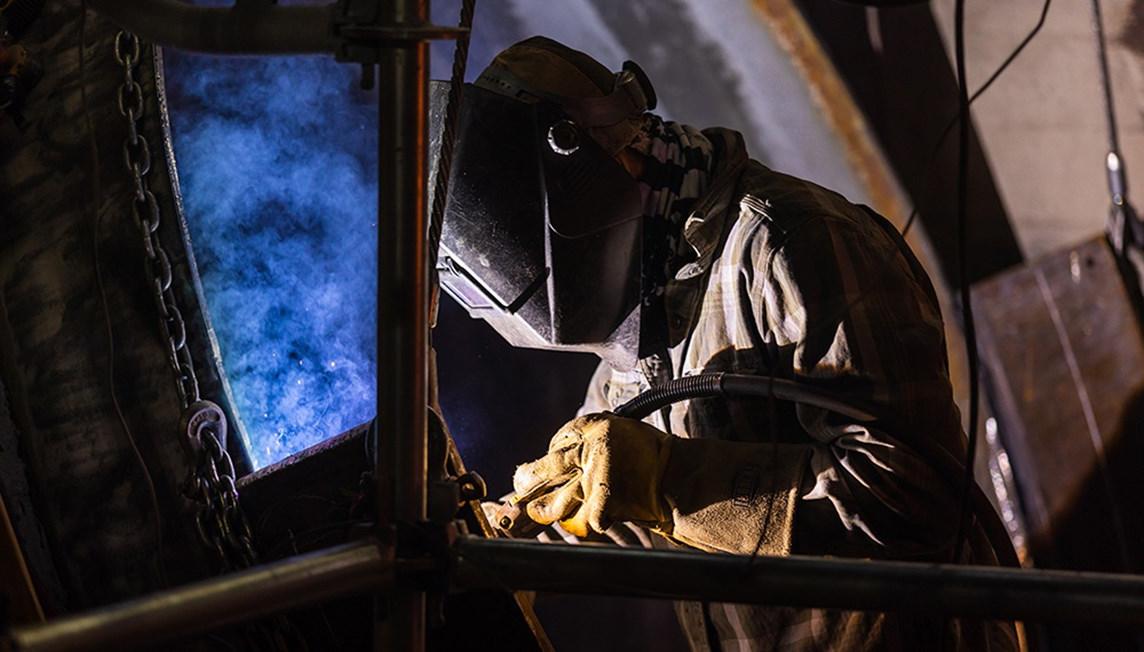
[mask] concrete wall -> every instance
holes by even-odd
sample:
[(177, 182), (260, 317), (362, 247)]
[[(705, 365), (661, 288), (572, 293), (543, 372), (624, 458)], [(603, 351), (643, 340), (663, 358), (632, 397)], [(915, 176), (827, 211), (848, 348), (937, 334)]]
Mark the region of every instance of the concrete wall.
[[(1025, 257), (1034, 258), (1095, 235), (1103, 228), (1109, 202), (1104, 165), (1107, 139), (1090, 6), (1087, 0), (1058, 0), (1052, 4), (1045, 27), (1015, 63), (973, 107), (973, 117)], [(1122, 149), (1131, 188), (1137, 191), (1137, 206), (1144, 196), (1144, 3), (1139, 0), (1102, 0)], [(1043, 4), (1042, 0), (1014, 0), (1007, 2), (969, 2), (966, 11), (966, 49), (968, 76), (972, 90), (983, 82), (1036, 23)], [(935, 0), (932, 6), (952, 56), (953, 0)]]

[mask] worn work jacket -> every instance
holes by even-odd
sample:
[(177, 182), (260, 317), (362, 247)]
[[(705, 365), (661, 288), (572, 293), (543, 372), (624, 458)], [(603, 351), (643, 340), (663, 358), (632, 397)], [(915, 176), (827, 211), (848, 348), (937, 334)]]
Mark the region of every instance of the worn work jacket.
[[(805, 554), (948, 562), (958, 509), (958, 481), (941, 473), (918, 451), (937, 445), (963, 460), (966, 444), (951, 389), (942, 320), (935, 293), (927, 275), (892, 225), (875, 213), (815, 184), (775, 172), (748, 158), (741, 146), (717, 167), (710, 188), (682, 229), (692, 260), (676, 271), (666, 290), (669, 350), (641, 361), (639, 369), (623, 372), (602, 363), (593, 377), (581, 414), (611, 409), (667, 378), (704, 372), (730, 372), (798, 379), (873, 408), (879, 420), (860, 424), (818, 408), (765, 401), (692, 400), (647, 420), (680, 438), (733, 440), (742, 444), (694, 456), (684, 441), (676, 441), (663, 483), (675, 522), (674, 539), (704, 551), (770, 555)], [(1009, 650), (1017, 648), (1011, 624), (900, 615), (683, 602), (676, 609), (693, 650), (907, 650), (940, 649)], [(979, 528), (971, 530), (961, 561), (991, 565), (997, 561)]]

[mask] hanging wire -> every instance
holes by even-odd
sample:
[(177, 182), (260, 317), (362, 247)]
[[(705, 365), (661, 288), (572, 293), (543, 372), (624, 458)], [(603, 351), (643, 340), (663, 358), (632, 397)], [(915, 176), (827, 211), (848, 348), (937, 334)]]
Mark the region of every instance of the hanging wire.
[[(970, 512), (969, 508), (977, 441), (977, 427), (979, 403), (978, 354), (969, 282), (968, 263), (967, 185), (968, 181), (969, 131), (970, 120), (962, 118), (958, 124), (957, 196), (956, 211), (958, 267), (958, 281), (969, 375), (969, 405), (968, 442), (959, 505), (958, 527), (954, 542), (952, 562), (956, 563), (960, 559), (969, 524)], [(955, 39), (955, 59), (961, 116), (967, 117), (969, 110), (968, 85), (966, 80), (964, 18), (965, 0), (956, 0), (954, 33)]]
[(429, 250), (428, 254), (431, 274), (436, 267), (439, 243), (443, 226), (444, 214), (463, 88), (472, 26), (475, 9), (475, 0), (462, 0), (459, 25), (463, 30), (455, 44), (449, 91), (443, 122), (435, 182), (428, 239)]
[(134, 434), (124, 414), (117, 390), (115, 365), (117, 357), (113, 325), (108, 304), (102, 264), (102, 254), (100, 242), (104, 213), (102, 209), (103, 192), (101, 174), (101, 157), (87, 91), (88, 81), (87, 43), (88, 31), (88, 3), (84, 0), (80, 4), (79, 40), (77, 53), (82, 114), (91, 163), (92, 248), (94, 275), (98, 292), (107, 345), (107, 382), (112, 407), (137, 465), (143, 478), (152, 518), (156, 572), (161, 587), (168, 586), (168, 577), (163, 556), (164, 539), (163, 518), (153, 474), (138, 445)]
[[(1110, 212), (1107, 227), (1109, 241), (1120, 262), (1129, 292), (1139, 291), (1139, 269), (1132, 251), (1144, 243), (1144, 237), (1141, 233), (1142, 226), (1128, 197), (1128, 184), (1124, 162), (1121, 156), (1111, 74), (1109, 69), (1106, 42), (1100, 0), (1091, 0), (1092, 25), (1097, 47), (1097, 58), (1107, 130), (1108, 150), (1105, 160), (1110, 203)], [(1122, 514), (1126, 513), (1121, 505), (1116, 491), (1105, 467), (1101, 474), (1105, 482), (1105, 491), (1113, 508), (1111, 522), (1117, 536), (1120, 559), (1125, 568), (1132, 568), (1131, 555)], [(1097, 463), (1104, 467), (1103, 461)]]
[[(1046, 21), (1052, 0), (1045, 0), (1037, 23), (1016, 47), (990, 76), (987, 80), (969, 99), (969, 107), (1003, 74), (1041, 30)], [(927, 186), (930, 173), (943, 144), (954, 126), (958, 123), (965, 114), (960, 110), (947, 122), (938, 140), (930, 154), (929, 159), (924, 169), (926, 173), (925, 181)], [(903, 237), (907, 235), (919, 214), (919, 210), (915, 202), (902, 231)]]
[(1091, 0), (1092, 25), (1095, 36), (1103, 104), (1107, 128), (1108, 149), (1105, 160), (1108, 187), (1110, 195), (1110, 212), (1108, 226), (1108, 235), (1115, 251), (1122, 259), (1126, 257), (1126, 250), (1144, 244), (1144, 227), (1128, 198), (1128, 182), (1120, 147), (1111, 76), (1109, 68), (1106, 42), (1100, 0)]
[[(1108, 63), (1106, 44), (1106, 39), (1103, 27), (1102, 13), (1099, 0), (1093, 0), (1091, 4), (1093, 27), (1096, 37), (1102, 94), (1108, 130), (1108, 147), (1110, 152), (1115, 153), (1119, 156), (1118, 126), (1113, 99), (1111, 79)], [(1113, 189), (1114, 194), (1118, 194), (1119, 189)]]

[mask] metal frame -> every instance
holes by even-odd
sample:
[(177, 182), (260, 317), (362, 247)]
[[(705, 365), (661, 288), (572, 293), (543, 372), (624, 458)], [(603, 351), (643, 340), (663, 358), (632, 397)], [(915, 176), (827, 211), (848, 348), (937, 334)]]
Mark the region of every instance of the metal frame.
[(392, 562), (384, 557), (381, 546), (369, 539), (260, 566), (88, 612), (18, 629), (12, 634), (12, 647), (17, 650), (57, 651), (70, 650), (120, 650), (153, 645), (158, 642), (224, 627), (228, 625), (345, 595), (383, 590), (393, 585), (394, 571)]
[[(231, 9), (197, 9), (173, 0), (89, 0), (91, 6), (122, 26), (158, 44), (219, 53), (327, 52), (380, 68), (378, 319), (378, 432), (386, 434), (375, 441), (378, 517), (376, 537), (276, 562), (86, 613), (13, 629), (8, 642), (17, 650), (121, 649), (204, 631), (203, 622), (217, 627), (354, 593), (387, 593), (375, 616), (376, 649), (423, 650), (425, 643), (425, 592), (446, 576), (451, 587), (520, 589), (884, 611), (903, 610), (955, 616), (1072, 622), (1099, 622), (1144, 627), (1144, 576), (813, 558), (751, 558), (731, 555), (541, 544), (462, 537), (448, 523), (426, 526), (428, 276), (426, 250), (427, 113), (428, 39), (453, 35), (456, 31), (428, 25), (428, 0), (347, 0), (325, 7), (277, 7), (263, 0), (242, 2)], [(441, 545), (436, 553), (402, 547), (400, 532), (420, 527)]]
[[(380, 540), (368, 539), (242, 571), (75, 616), (16, 629), (12, 635), (13, 649), (29, 652), (120, 649), (156, 643), (339, 597), (388, 590), (425, 591), (430, 583), (447, 572), (454, 589), (519, 589), (671, 599), (919, 613), (1046, 622), (1103, 623), (1139, 627), (1144, 621), (1144, 576), (805, 557), (780, 558), (495, 540), (463, 536), (453, 542), (447, 559), (394, 560)], [(415, 632), (403, 643), (408, 651), (423, 632)]]
[(90, 7), (115, 23), (157, 45), (196, 51), (223, 54), (281, 54), (334, 53), (340, 43), (331, 27), (336, 8), (333, 4), (321, 6), (277, 6), (267, 2), (245, 0), (230, 8), (199, 7), (176, 0), (148, 0), (133, 2), (118, 0), (89, 0)]
[[(397, 553), (397, 528), (426, 521), (429, 293), (427, 260), (428, 112), (428, 42), (420, 38), (381, 48), (379, 60), (379, 154), (377, 332), (377, 434), (374, 441), (377, 518), (390, 553)], [(379, 597), (375, 612), (375, 650), (422, 650), (425, 646), (425, 593), (399, 588), (389, 596), (387, 605)], [(415, 28), (427, 25), (429, 14), (428, 0), (399, 0), (378, 3), (382, 27)]]

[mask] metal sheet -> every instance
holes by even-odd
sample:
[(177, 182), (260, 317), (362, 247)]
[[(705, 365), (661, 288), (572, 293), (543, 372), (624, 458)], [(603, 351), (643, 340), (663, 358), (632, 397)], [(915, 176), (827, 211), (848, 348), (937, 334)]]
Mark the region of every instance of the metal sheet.
[(1141, 416), (1144, 398), (1144, 339), (1112, 253), (1103, 238), (1096, 238), (975, 286), (975, 305), (980, 313), (981, 342), (1000, 426), (1026, 506), (1033, 556), (1039, 564), (1078, 569), (1138, 571), (1144, 558), (1139, 542), (1144, 539), (1144, 526), (1139, 508), (1144, 488), (1137, 470), (1144, 446)]
[[(22, 41), (34, 57), (49, 64), (25, 107), (30, 126), (22, 133), (9, 133), (0, 155), (0, 295), (5, 323), (0, 328), (4, 381), (19, 434), (19, 452), (27, 470), (33, 504), (46, 532), (71, 608), (98, 605), (212, 573), (214, 567), (198, 540), (179, 488), (188, 470), (178, 432), (179, 406), (143, 264), (142, 244), (129, 210), (130, 177), (123, 164), (122, 144), (128, 126), (117, 110), (115, 92), (124, 75), (111, 53), (116, 27), (92, 14), (83, 24), (80, 2), (50, 3)], [(156, 75), (147, 50), (138, 68), (146, 101), (140, 130), (152, 148), (151, 184), (162, 206), (162, 235), (172, 256), (174, 286), (183, 304), (205, 394), (223, 403), (208, 327), (197, 308), (197, 278), (183, 238), (184, 227), (177, 212), (177, 191), (163, 155), (166, 138)], [(161, 551), (156, 537), (155, 512), (138, 457), (145, 462), (154, 481), (163, 530)], [(111, 390), (113, 386), (124, 419), (118, 417)], [(85, 42), (83, 68), (78, 56), (81, 37)], [(129, 432), (139, 449), (139, 457), (132, 451)], [(100, 251), (98, 271), (93, 253)], [(167, 573), (157, 570), (162, 558)]]

